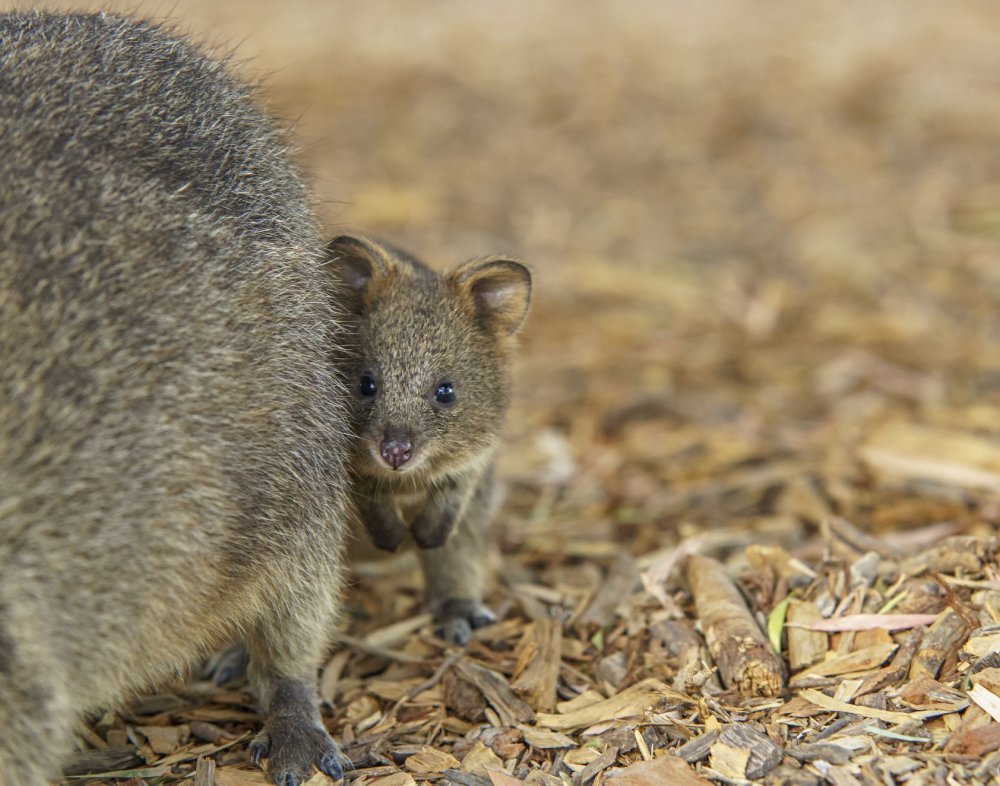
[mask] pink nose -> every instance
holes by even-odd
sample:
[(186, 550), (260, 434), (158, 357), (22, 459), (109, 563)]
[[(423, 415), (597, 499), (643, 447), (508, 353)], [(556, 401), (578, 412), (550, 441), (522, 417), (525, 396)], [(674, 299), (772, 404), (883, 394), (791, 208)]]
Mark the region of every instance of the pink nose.
[(395, 435), (391, 436), (387, 435), (386, 439), (382, 441), (380, 448), (380, 452), (383, 459), (393, 470), (397, 469), (405, 463), (411, 458), (412, 449), (412, 445), (408, 437), (400, 435)]

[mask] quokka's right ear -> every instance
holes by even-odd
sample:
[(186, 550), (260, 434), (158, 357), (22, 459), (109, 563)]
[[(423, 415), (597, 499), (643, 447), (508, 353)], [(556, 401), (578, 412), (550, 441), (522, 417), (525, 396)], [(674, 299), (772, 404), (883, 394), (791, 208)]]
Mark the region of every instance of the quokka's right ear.
[(362, 304), (370, 301), (378, 287), (379, 283), (384, 281), (396, 267), (395, 259), (389, 251), (376, 242), (361, 235), (345, 235), (336, 236), (326, 246), (327, 260), (338, 279), (348, 290), (357, 294)]
[(482, 325), (487, 326), (498, 336), (511, 336), (519, 329), (528, 311), (531, 293), (531, 273), (523, 264), (511, 259), (497, 256), (472, 259), (452, 270), (446, 277), (471, 304), (475, 314)]

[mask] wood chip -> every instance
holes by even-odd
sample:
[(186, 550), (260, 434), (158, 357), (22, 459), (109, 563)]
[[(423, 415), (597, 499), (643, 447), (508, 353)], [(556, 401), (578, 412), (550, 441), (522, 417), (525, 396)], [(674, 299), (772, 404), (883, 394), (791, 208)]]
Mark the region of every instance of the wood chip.
[(792, 600), (789, 605), (786, 622), (787, 649), (790, 668), (792, 672), (797, 672), (823, 659), (827, 653), (828, 639), (826, 635), (808, 627), (813, 623), (823, 619), (818, 608), (813, 602)]
[(615, 620), (615, 612), (619, 605), (631, 596), (640, 581), (639, 571), (634, 560), (626, 553), (621, 553), (615, 561), (605, 580), (601, 582), (594, 597), (578, 621), (582, 625), (595, 625), (602, 628), (609, 625)]
[(215, 782), (216, 786), (265, 786), (270, 783), (263, 770), (245, 770), (225, 768), (218, 768), (215, 774)]
[(685, 562), (685, 576), (693, 594), (708, 646), (725, 685), (732, 687), (745, 696), (778, 696), (784, 687), (782, 665), (721, 563), (699, 555), (693, 555)]
[(573, 776), (573, 782), (574, 786), (583, 786), (591, 782), (598, 774), (603, 772), (615, 763), (618, 753), (617, 748), (611, 748), (598, 755), (589, 762)]
[(950, 738), (946, 747), (945, 751), (976, 757), (981, 757), (989, 753), (1000, 750), (1000, 723), (994, 722), (987, 725), (974, 728), (963, 728)]
[(692, 739), (673, 751), (673, 755), (677, 756), (683, 759), (688, 763), (694, 763), (708, 757), (711, 746), (715, 743), (719, 736), (721, 730), (717, 728), (706, 732)]
[[(745, 724), (739, 725), (731, 724), (724, 727), (719, 736), (719, 743), (746, 751), (748, 755), (743, 768), (744, 776), (754, 780), (762, 778), (782, 761), (783, 749), (761, 731), (753, 725)], [(714, 757), (715, 745), (712, 749)]]
[(1000, 630), (975, 631), (964, 644), (961, 649), (963, 653), (977, 660), (985, 658), (997, 652), (1000, 652)]
[(659, 680), (647, 679), (611, 697), (565, 713), (556, 714), (540, 713), (537, 717), (538, 725), (561, 731), (584, 728), (603, 721), (626, 719), (640, 719), (649, 711), (657, 707), (672, 707), (691, 702), (690, 698), (670, 688)]
[(947, 656), (957, 650), (961, 640), (967, 636), (968, 631), (960, 616), (953, 609), (948, 609), (939, 615), (938, 619), (928, 629), (924, 635), (920, 647), (911, 664), (909, 675), (910, 679), (916, 679), (925, 676), (936, 677)]
[(798, 761), (807, 762), (822, 760), (837, 765), (847, 764), (858, 753), (849, 748), (832, 743), (814, 743), (798, 745), (785, 749), (787, 754)]
[(987, 689), (981, 684), (975, 684), (969, 692), (969, 698), (990, 715), (994, 721), (1000, 722), (1000, 696)]
[(98, 750), (80, 751), (75, 753), (63, 767), (63, 773), (68, 776), (80, 775), (130, 769), (142, 764), (145, 762), (134, 746), (109, 746)]
[(499, 716), (503, 726), (513, 726), (533, 719), (534, 714), (531, 708), (512, 691), (505, 678), (498, 673), (472, 663), (465, 658), (456, 662), (454, 669), (460, 677), (476, 687)]
[(214, 759), (207, 757), (200, 757), (197, 761), (194, 780), (194, 786), (215, 786), (215, 782), (216, 763)]
[(977, 437), (967, 432), (933, 428), (912, 423), (896, 422), (882, 427), (869, 439), (863, 451), (863, 456), (876, 470), (896, 479), (932, 481), (961, 488), (1000, 492), (1000, 450), (995, 439)]
[(652, 761), (638, 761), (620, 770), (610, 773), (605, 782), (610, 786), (663, 786), (668, 783), (672, 786), (709, 786), (710, 782), (701, 777), (683, 760), (677, 757), (667, 755), (656, 758)]
[(405, 772), (400, 772), (374, 779), (368, 782), (368, 786), (416, 786), (416, 782), (410, 774)]
[(859, 554), (873, 553), (885, 558), (898, 558), (898, 552), (885, 542), (862, 530), (846, 519), (838, 516), (831, 516), (823, 520), (823, 533), (826, 540), (831, 541), (838, 541), (848, 546)]
[(493, 769), (488, 769), (487, 774), (490, 780), (491, 786), (526, 786), (523, 781), (501, 770)]
[(503, 761), (488, 747), (481, 741), (477, 741), (473, 747), (463, 758), (461, 764), (461, 770), (472, 774), (487, 777), (487, 769), (503, 769)]
[(511, 685), (512, 689), (519, 695), (534, 709), (550, 713), (556, 706), (556, 692), (561, 664), (562, 627), (556, 620), (546, 619), (532, 622), (526, 628), (518, 648), (518, 659)]
[(751, 754), (748, 749), (727, 744), (717, 740), (711, 747), (709, 762), (711, 768), (725, 778), (739, 781), (746, 780), (748, 776), (747, 770)]
[(559, 732), (540, 727), (531, 727), (521, 726), (525, 742), (536, 748), (543, 749), (548, 749), (569, 748), (575, 746), (576, 742), (570, 737)]
[(791, 686), (795, 687), (809, 677), (822, 676), (836, 676), (870, 670), (882, 665), (893, 655), (897, 648), (896, 644), (882, 644), (863, 648), (840, 655), (836, 655), (822, 662), (816, 664), (802, 671), (791, 680)]
[(455, 757), (447, 753), (425, 746), (417, 753), (407, 758), (404, 764), (406, 771), (421, 775), (440, 773), (449, 768), (458, 768), (461, 764)]
[(172, 754), (190, 738), (190, 728), (186, 725), (178, 726), (140, 726), (135, 728), (146, 737), (153, 751), (160, 754)]

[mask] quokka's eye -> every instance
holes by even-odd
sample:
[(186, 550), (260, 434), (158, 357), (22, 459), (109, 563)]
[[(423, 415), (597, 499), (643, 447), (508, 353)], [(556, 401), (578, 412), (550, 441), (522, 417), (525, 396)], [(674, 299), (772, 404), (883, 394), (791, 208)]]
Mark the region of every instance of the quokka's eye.
[(448, 405), (453, 404), (456, 398), (453, 386), (450, 382), (444, 381), (439, 383), (435, 391), (435, 399), (439, 404)]
[(369, 374), (364, 374), (360, 379), (358, 390), (361, 396), (368, 397), (374, 397), (378, 391), (377, 385), (373, 377)]

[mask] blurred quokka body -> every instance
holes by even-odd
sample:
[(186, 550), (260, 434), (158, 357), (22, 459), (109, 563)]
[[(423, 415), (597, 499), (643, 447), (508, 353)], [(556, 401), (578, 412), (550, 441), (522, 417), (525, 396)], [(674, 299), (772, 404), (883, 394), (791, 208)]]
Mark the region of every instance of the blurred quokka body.
[(337, 299), (304, 190), (273, 124), (256, 106), (250, 90), (187, 42), (153, 25), (104, 15), (56, 15), (25, 12), (0, 15), (0, 784), (33, 786), (57, 776), (81, 714), (125, 698), (198, 660), (221, 640), (240, 635), (247, 643), (265, 727), (250, 748), (283, 786), (307, 779), (315, 767), (339, 777), (343, 760), (315, 709), (315, 676), (337, 616), (342, 578), (342, 539), (350, 517), (347, 396), (328, 360), (345, 335), (333, 315)]
[(348, 302), (353, 338), (345, 365), (354, 394), (354, 492), (361, 520), (377, 547), (394, 552), (408, 532), (420, 550), (428, 605), (447, 638), (460, 644), (468, 640), (471, 629), (496, 620), (482, 603), (486, 565), (486, 537), (493, 513), (493, 462), (510, 396), (510, 370), (515, 334), (527, 313), (532, 279), (528, 270), (516, 261), (499, 257), (475, 258), (441, 275), (406, 253), (363, 237), (341, 236), (327, 245), (331, 262), (344, 287), (355, 294)]

